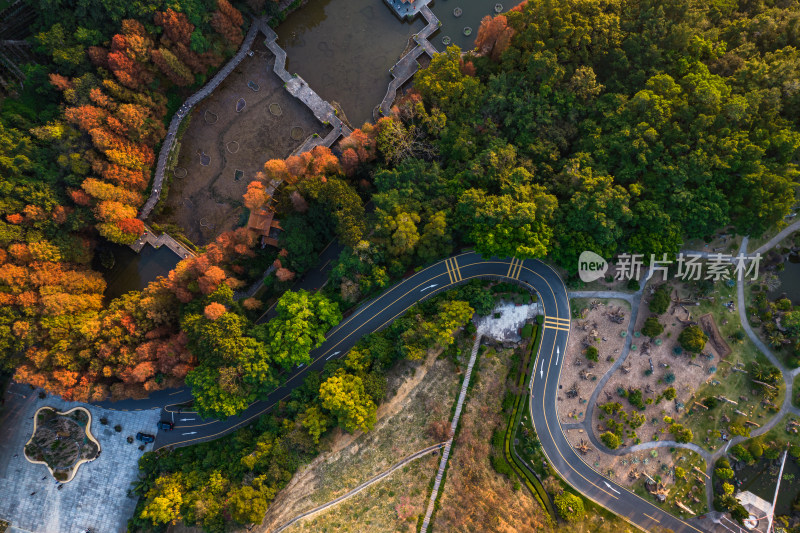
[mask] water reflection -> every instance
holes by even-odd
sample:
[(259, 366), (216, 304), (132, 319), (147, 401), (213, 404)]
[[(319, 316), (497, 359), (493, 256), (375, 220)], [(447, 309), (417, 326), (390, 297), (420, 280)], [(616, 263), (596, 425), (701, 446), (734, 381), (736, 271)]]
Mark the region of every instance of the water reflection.
[(147, 244), (138, 254), (128, 247), (119, 245), (106, 245), (98, 254), (108, 265), (111, 255), (113, 255), (113, 265), (109, 268), (98, 268), (104, 275), (107, 285), (104, 295), (107, 304), (111, 300), (131, 291), (143, 289), (148, 283), (155, 280), (160, 276), (165, 276), (176, 266), (180, 258), (166, 246), (156, 249)]
[[(430, 40), (437, 50), (442, 51), (448, 46), (442, 40), (458, 46), (463, 50), (473, 50), (476, 36), (482, 18), (487, 15), (496, 15), (495, 6), (498, 0), (436, 0), (429, 5), (442, 24), (439, 30)], [(520, 2), (506, 3), (500, 4), (503, 9), (508, 10)], [(471, 29), (470, 35), (463, 34), (466, 27)], [(444, 39), (449, 36), (449, 40)]]
[(419, 18), (410, 23), (399, 21), (387, 6), (379, 0), (311, 0), (308, 4), (293, 13), (277, 28), (278, 42), (287, 52), (287, 71), (301, 75), (324, 100), (338, 102), (355, 128), (372, 119), (372, 111), (381, 101), (391, 80), (389, 70), (400, 57), (411, 35), (424, 27), (424, 21)]
[(783, 271), (777, 274), (781, 284), (776, 290), (769, 293), (768, 296), (770, 300), (775, 300), (785, 294), (791, 301), (795, 305), (800, 305), (800, 256), (790, 256), (790, 260), (784, 262), (784, 267)]

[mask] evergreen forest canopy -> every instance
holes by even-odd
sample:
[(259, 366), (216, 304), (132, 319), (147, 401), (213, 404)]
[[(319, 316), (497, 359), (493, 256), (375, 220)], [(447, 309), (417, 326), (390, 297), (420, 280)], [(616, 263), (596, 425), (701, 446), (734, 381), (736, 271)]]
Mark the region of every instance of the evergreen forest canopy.
[(608, 258), (619, 252), (675, 254), (685, 238), (707, 237), (730, 223), (739, 234), (759, 235), (781, 221), (795, 203), (800, 116), (798, 33), (799, 7), (796, 2), (586, 1), (546, 0), (526, 3), (482, 25), (476, 44), (481, 57), (461, 59), (453, 46), (414, 79), (428, 109), (438, 109), (447, 117), (437, 143), (441, 159), (426, 167), (425, 198), (405, 195), (387, 209), (415, 211), (419, 206), (456, 205), (448, 214), (449, 224), (461, 239), (474, 242), (483, 253), (545, 255), (574, 272), (579, 252), (588, 249)]

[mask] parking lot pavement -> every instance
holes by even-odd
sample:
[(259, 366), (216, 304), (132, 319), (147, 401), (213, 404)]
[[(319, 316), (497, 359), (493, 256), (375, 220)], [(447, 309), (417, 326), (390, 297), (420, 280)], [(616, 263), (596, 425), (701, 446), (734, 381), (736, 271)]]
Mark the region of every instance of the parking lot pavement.
[[(129, 444), (126, 439), (140, 431), (156, 435), (160, 409), (124, 412), (108, 410), (76, 402), (68, 402), (56, 397), (38, 398), (38, 391), (32, 391), (30, 387), (12, 384), (6, 394), (4, 410), (0, 416), (0, 517), (20, 530), (35, 533), (74, 533), (88, 528), (101, 533), (125, 532), (127, 521), (132, 516), (137, 500), (127, 495), (132, 483), (138, 478), (138, 458), (153, 447), (150, 443), (143, 452), (139, 450), (140, 443)], [(86, 407), (92, 414), (92, 433), (102, 446), (100, 456), (92, 462), (82, 464), (73, 480), (64, 484), (61, 489), (44, 465), (31, 464), (24, 457), (23, 449), (33, 430), (33, 417), (36, 410), (44, 406), (50, 406), (62, 411), (78, 406)], [(116, 425), (123, 427), (121, 433), (114, 430)], [(108, 425), (101, 424), (100, 419), (106, 417)]]

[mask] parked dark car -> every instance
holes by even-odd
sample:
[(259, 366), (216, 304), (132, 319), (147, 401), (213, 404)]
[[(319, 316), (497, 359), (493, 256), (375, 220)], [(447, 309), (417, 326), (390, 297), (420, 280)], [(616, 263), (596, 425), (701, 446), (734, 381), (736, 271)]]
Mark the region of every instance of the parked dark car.
[(164, 430), (168, 431), (173, 429), (174, 428), (174, 424), (172, 422), (168, 421), (159, 421), (157, 426), (159, 430)]
[(156, 436), (139, 432), (136, 435), (136, 440), (140, 441), (146, 444), (154, 442)]

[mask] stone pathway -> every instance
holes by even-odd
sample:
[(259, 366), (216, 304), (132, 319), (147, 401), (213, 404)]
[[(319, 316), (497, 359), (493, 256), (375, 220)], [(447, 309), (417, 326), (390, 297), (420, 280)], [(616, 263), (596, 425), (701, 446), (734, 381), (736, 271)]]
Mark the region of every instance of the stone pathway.
[(572, 291), (568, 292), (568, 298), (597, 298), (620, 299), (627, 301), (631, 304), (639, 293), (639, 292), (634, 293), (619, 291)]
[[(426, 533), (428, 529), (430, 521), (439, 492), (452, 445), (453, 437), (451, 437), (445, 444), (429, 502), (421, 528), (419, 533)], [(476, 360), (479, 347), (482, 336), (478, 331), (463, 382), (453, 418), (451, 423), (450, 434), (454, 436), (459, 421), (464, 401), (465, 401), (473, 367)]]
[(373, 115), (376, 122), (381, 116), (388, 116), (399, 89), (405, 83), (416, 73), (419, 67), (417, 60), (423, 53), (427, 53), (430, 57), (434, 56), (437, 52), (428, 39), (442, 24), (426, 4), (418, 12), (425, 18), (428, 24), (418, 33), (413, 38), (418, 45), (402, 57), (397, 62), (390, 70), (393, 78), (389, 84), (386, 95)]
[(247, 55), (264, 19), (256, 19), (252, 24), (237, 54), (207, 83), (199, 90), (188, 98), (172, 118), (159, 154), (151, 194), (140, 211), (138, 218), (144, 220), (148, 217), (159, 200), (167, 162), (170, 153), (174, 146), (178, 129), (183, 119), (195, 105), (212, 93), (222, 82), (239, 64)]

